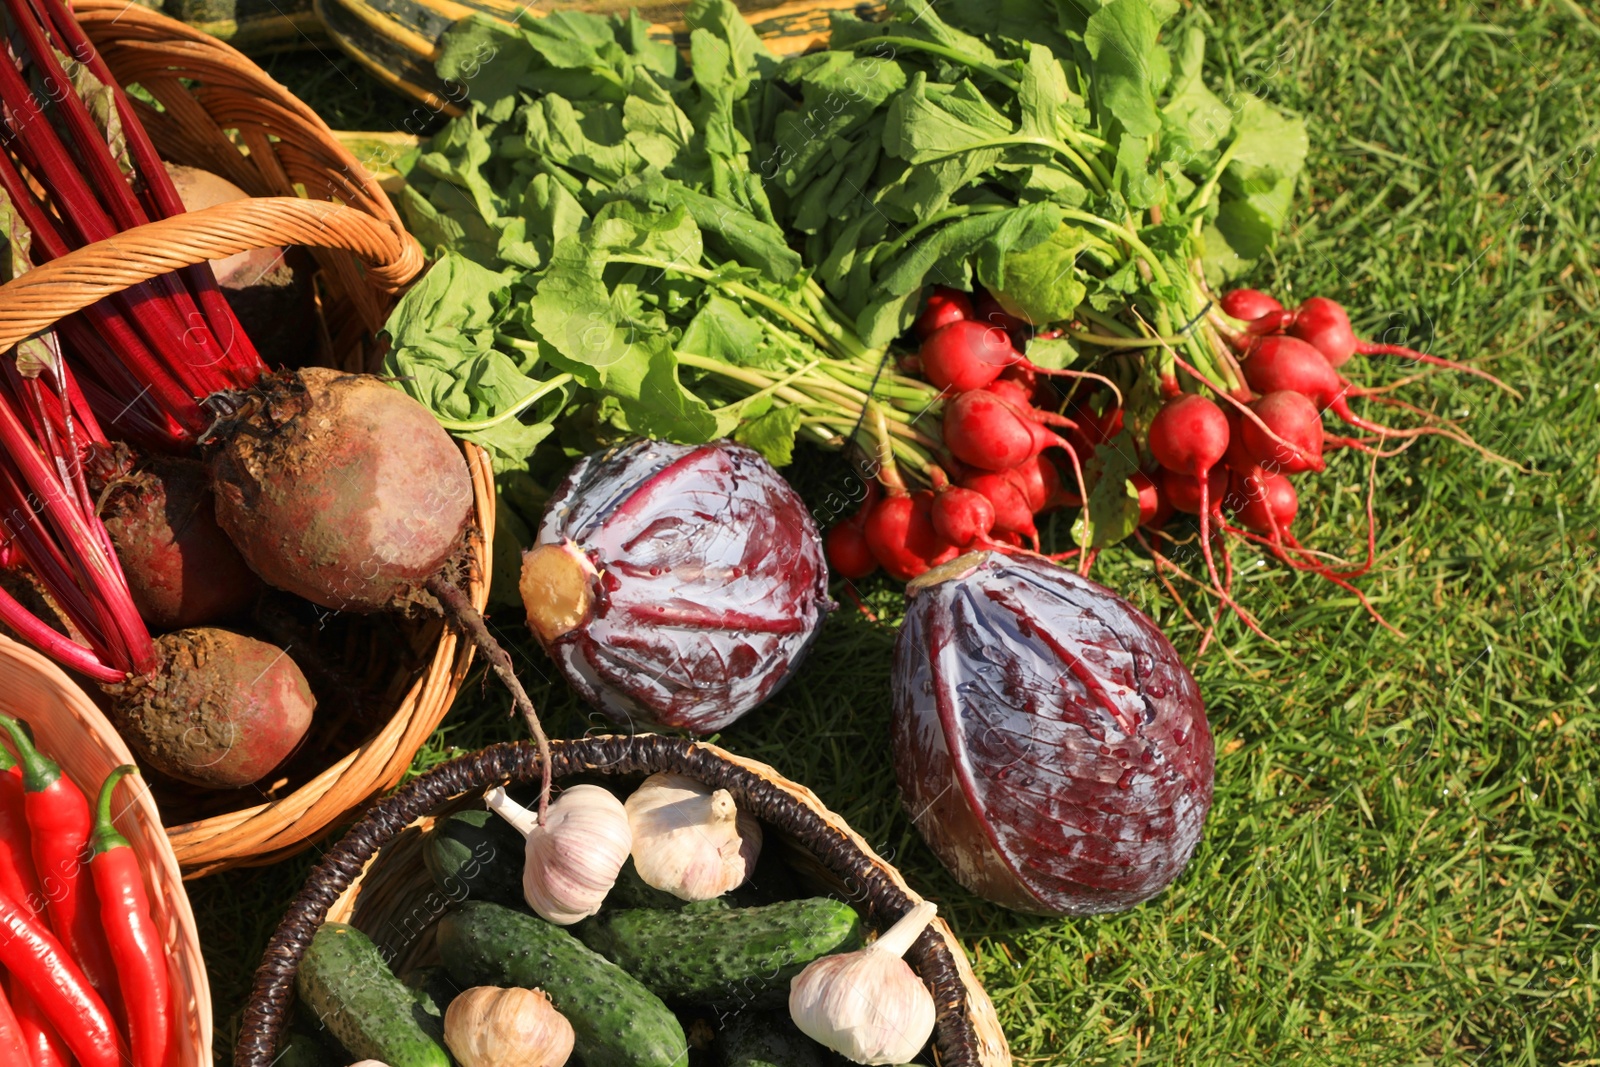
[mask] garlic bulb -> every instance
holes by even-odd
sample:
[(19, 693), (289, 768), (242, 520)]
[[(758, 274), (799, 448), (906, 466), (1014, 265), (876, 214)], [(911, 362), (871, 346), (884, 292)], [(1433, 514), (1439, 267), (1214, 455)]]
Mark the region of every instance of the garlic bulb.
[(545, 992), (520, 988), (483, 987), (471, 988), (454, 997), (446, 1011), (444, 1021), (445, 1044), (462, 1067), (561, 1067), (573, 1053), (575, 1034), (570, 1022), (554, 1008)]
[(936, 906), (924, 900), (871, 945), (858, 951), (824, 957), (811, 963), (792, 980), (789, 999), (790, 1016), (797, 1027), (809, 1037), (854, 1062), (867, 1065), (905, 1064), (929, 1042), (935, 1024), (936, 1006), (928, 988), (902, 957), (935, 916)]
[(486, 805), (522, 833), (526, 841), (523, 886), (525, 900), (535, 913), (556, 925), (570, 925), (597, 912), (631, 853), (632, 837), (626, 812), (621, 802), (605, 789), (590, 784), (571, 787), (549, 805), (545, 822), (541, 825), (537, 814), (513, 801), (500, 787), (485, 795)]
[(762, 843), (762, 831), (754, 816), (739, 811), (730, 793), (724, 789), (715, 790), (687, 776), (660, 772), (650, 777), (630, 796), (625, 805), (633, 838), (633, 859), (639, 875), (647, 884), (690, 902), (715, 898), (745, 882), (754, 868)]

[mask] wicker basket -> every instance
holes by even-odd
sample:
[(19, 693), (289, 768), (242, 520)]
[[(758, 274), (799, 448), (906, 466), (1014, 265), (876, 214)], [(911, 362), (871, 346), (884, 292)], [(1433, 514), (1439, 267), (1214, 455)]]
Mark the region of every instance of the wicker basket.
[[(131, 804), (121, 805), (114, 821), (139, 857), (155, 923), (163, 939), (174, 995), (174, 1010), (178, 1023), (171, 1067), (209, 1067), (212, 1063), (212, 1012), (208, 981), (192, 914), (175, 855), (167, 839), (155, 802), (142, 778), (130, 777), (118, 794), (119, 801), (131, 797)], [(59, 762), (68, 776), (92, 798), (111, 769), (134, 761), (126, 746), (85, 693), (52, 661), (28, 647), (0, 636), (0, 692), (5, 692), (4, 711), (30, 723), (40, 750)]]
[[(137, 84), (161, 104), (159, 109), (139, 102), (143, 121), (165, 159), (217, 172), (257, 197), (149, 224), (41, 265), (0, 288), (0, 351), (99, 299), (158, 274), (250, 249), (293, 244), (309, 247), (320, 265), (318, 297), (330, 330), (329, 362), (346, 370), (372, 370), (379, 355), (373, 343), (398, 290), (420, 271), (424, 258), (380, 188), (310, 109), (234, 49), (162, 15), (115, 0), (82, 0), (74, 7), (82, 26), (121, 83)], [(276, 792), (229, 794), (201, 819), (169, 829), (179, 865), (191, 876), (236, 865), (265, 863), (302, 849), (332, 824), (398, 782), (421, 744), (447, 712), (472, 660), (472, 649), (435, 621), (402, 628), (402, 642), (392, 642), (393, 711), (384, 722), (334, 739), (344, 757), (325, 767), (303, 768)], [(466, 451), (476, 494), (470, 599), (481, 610), (487, 602), (494, 512), (493, 474), (483, 452), (468, 444)], [(180, 812), (179, 802), (167, 800), (168, 811)]]
[[(419, 843), (432, 817), (472, 802), (491, 786), (539, 781), (537, 749), (524, 743), (498, 745), (439, 767), (374, 807), (316, 867), (269, 943), (245, 1009), (235, 1057), (235, 1067), (269, 1067), (285, 1027), (297, 966), (316, 929), (326, 920), (348, 921), (370, 933), (391, 958), (406, 964), (430, 962), (432, 930), (445, 905), (420, 862)], [(680, 773), (730, 791), (740, 806), (765, 822), (770, 842), (787, 846), (802, 874), (854, 902), (871, 925), (886, 927), (920, 900), (900, 875), (808, 789), (786, 779), (764, 764), (741, 758), (709, 744), (653, 735), (553, 741), (555, 778), (584, 774), (638, 779), (661, 770)], [(941, 1067), (1008, 1067), (1012, 1059), (991, 1003), (948, 925), (939, 918), (912, 948), (906, 959), (933, 987), (939, 1012), (933, 1047)]]

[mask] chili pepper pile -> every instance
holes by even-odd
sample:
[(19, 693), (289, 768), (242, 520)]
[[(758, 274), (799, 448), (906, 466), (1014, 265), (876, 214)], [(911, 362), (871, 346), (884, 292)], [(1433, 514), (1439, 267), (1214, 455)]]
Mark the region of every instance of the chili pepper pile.
[(136, 768), (121, 766), (106, 778), (94, 806), (53, 760), (38, 751), (24, 726), (13, 719), (0, 715), (0, 727), (10, 736), (11, 748), (0, 746), (0, 965), (6, 978), (0, 990), (0, 1064), (57, 1067), (76, 1061), (79, 1067), (163, 1067), (172, 1035), (172, 989), (164, 950), (150, 910), (136, 854), (112, 823), (112, 799), (117, 783)]

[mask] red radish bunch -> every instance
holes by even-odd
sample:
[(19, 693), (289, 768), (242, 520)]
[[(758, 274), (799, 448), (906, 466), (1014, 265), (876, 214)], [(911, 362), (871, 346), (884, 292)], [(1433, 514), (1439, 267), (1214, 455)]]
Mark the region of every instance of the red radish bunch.
[[(910, 493), (896, 486), (829, 530), (825, 539), (829, 560), (838, 575), (854, 580), (880, 567), (900, 581), (915, 577), (963, 552), (980, 549), (1013, 550), (1025, 544), (1038, 548), (1037, 514), (1082, 501), (1081, 447), (1056, 431), (1079, 434), (1078, 422), (1035, 405), (1036, 381), (1040, 375), (1083, 375), (1035, 367), (1017, 347), (1031, 328), (1003, 312), (992, 298), (936, 286), (911, 328), (921, 341), (915, 362), (928, 382), (944, 391), (941, 426), (946, 467), (938, 473), (934, 490)], [(1058, 455), (1072, 468), (1080, 492), (1064, 491)], [(1121, 426), (1097, 424), (1083, 440), (1110, 439)]]
[[(879, 568), (906, 581), (966, 550), (1040, 548), (1036, 516), (1054, 508), (1085, 503), (1083, 460), (1130, 428), (1135, 431), (1139, 466), (1127, 478), (1138, 505), (1138, 539), (1151, 551), (1163, 581), (1178, 565), (1159, 551), (1154, 535), (1178, 513), (1195, 517), (1206, 581), (1223, 604), (1259, 633), (1255, 621), (1233, 600), (1230, 540), (1260, 544), (1291, 567), (1312, 571), (1351, 591), (1378, 617), (1349, 581), (1369, 568), (1373, 552), (1370, 499), (1367, 563), (1338, 569), (1296, 540), (1301, 494), (1292, 479), (1322, 472), (1330, 448), (1353, 448), (1381, 457), (1375, 442), (1434, 434), (1473, 444), (1457, 430), (1421, 409), (1351, 383), (1340, 371), (1355, 355), (1399, 355), (1497, 380), (1484, 372), (1409, 349), (1359, 340), (1340, 304), (1317, 296), (1289, 309), (1265, 291), (1238, 288), (1221, 296), (1208, 322), (1224, 351), (1208, 372), (1183, 361), (1177, 340), (1160, 339), (1164, 357), (1158, 377), (1164, 398), (1154, 412), (1125, 408), (1119, 389), (1072, 399), (1064, 414), (1041, 406), (1038, 382), (1050, 374), (1110, 382), (1085, 371), (1054, 371), (1034, 365), (1022, 352), (1035, 328), (1010, 316), (991, 295), (935, 287), (912, 326), (920, 347), (910, 365), (942, 391), (941, 431), (944, 467), (931, 470), (932, 489), (913, 493), (884, 479), (888, 494), (828, 531), (828, 554), (837, 574), (855, 580)], [(1117, 324), (1062, 323), (1041, 336), (1067, 336), (1105, 348), (1113, 374), (1125, 355), (1151, 349), (1148, 341), (1102, 333)], [(1399, 429), (1368, 419), (1351, 408), (1356, 399), (1369, 399), (1422, 417), (1422, 425)], [(1324, 412), (1360, 432), (1344, 437), (1325, 428)], [(1071, 466), (1077, 492), (1063, 490), (1061, 460)], [(1087, 552), (1078, 565), (1085, 571), (1093, 557)]]

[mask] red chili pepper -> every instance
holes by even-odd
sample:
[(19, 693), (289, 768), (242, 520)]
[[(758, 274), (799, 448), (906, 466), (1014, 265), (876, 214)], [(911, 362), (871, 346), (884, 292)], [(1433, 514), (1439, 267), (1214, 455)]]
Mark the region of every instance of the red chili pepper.
[(0, 1063), (11, 1064), (27, 1067), (32, 1063), (21, 1027), (10, 1003), (0, 993)]
[(22, 769), (10, 752), (0, 746), (0, 891), (28, 904), (36, 913), (44, 904), (32, 856), (30, 835), (26, 819)]
[[(10, 752), (0, 746), (0, 893), (25, 902), (35, 916), (45, 905), (32, 858), (30, 836), (26, 821), (22, 769)], [(67, 1067), (70, 1061), (65, 1045), (45, 1018), (21, 982), (13, 976), (7, 976), (6, 989), (29, 1057), (22, 1062), (32, 1067)]]
[(16, 976), (8, 976), (6, 985), (29, 1058), (23, 1062), (33, 1067), (70, 1067), (71, 1059), (66, 1044), (51, 1025), (22, 982)]
[(128, 1029), (134, 1067), (165, 1067), (168, 1039), (171, 1032), (171, 984), (162, 940), (151, 915), (138, 858), (128, 841), (112, 824), (111, 803), (117, 781), (138, 768), (128, 765), (117, 768), (107, 777), (98, 797), (92, 843), (91, 868), (101, 910), (101, 918), (120, 981), (125, 989), (138, 990), (138, 995), (127, 997)]
[(82, 1067), (121, 1067), (123, 1053), (110, 1013), (62, 944), (39, 918), (8, 896), (0, 895), (0, 964), (21, 983)]
[(99, 922), (98, 908), (93, 898), (93, 881), (83, 877), (92, 822), (88, 803), (82, 791), (63, 773), (57, 763), (38, 752), (28, 734), (16, 720), (0, 714), (0, 725), (11, 734), (23, 772), (25, 814), (31, 834), (32, 855), (45, 899), (50, 928), (68, 945), (72, 957), (108, 1004), (117, 1010), (115, 974)]

